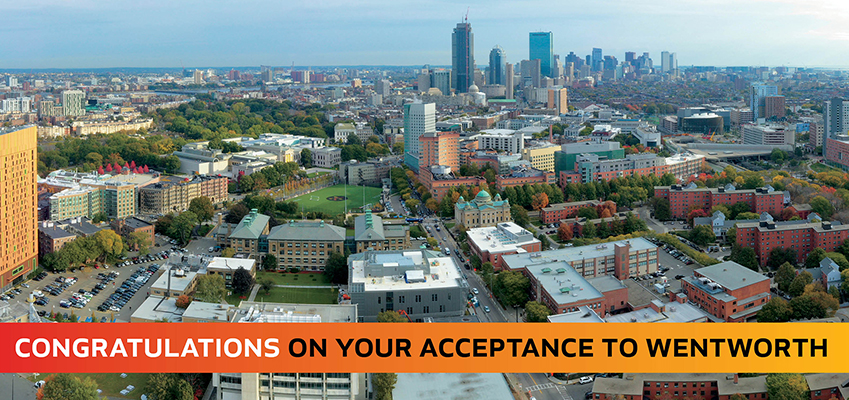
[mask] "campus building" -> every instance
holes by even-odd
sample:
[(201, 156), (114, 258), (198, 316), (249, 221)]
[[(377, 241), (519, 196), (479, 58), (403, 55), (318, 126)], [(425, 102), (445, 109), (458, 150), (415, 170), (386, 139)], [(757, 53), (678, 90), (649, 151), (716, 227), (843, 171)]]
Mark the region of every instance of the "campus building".
[(259, 259), (260, 253), (268, 253), (268, 246), (267, 237), (269, 233), (269, 226), (270, 218), (268, 215), (260, 214), (257, 209), (253, 209), (234, 227), (230, 223), (219, 225), (219, 234), (226, 228), (227, 232), (226, 235), (217, 235), (219, 245), (223, 247), (230, 247), (234, 249), (237, 254), (243, 254), (250, 258)]
[(424, 185), (437, 201), (441, 201), (451, 188), (454, 188), (459, 186), (476, 187), (487, 182), (482, 176), (458, 177), (452, 173), (451, 168), (443, 166), (434, 166), (430, 168), (421, 168), (418, 175), (420, 182)]
[(784, 209), (784, 191), (776, 191), (770, 186), (753, 189), (738, 189), (730, 183), (724, 187), (718, 188), (700, 188), (693, 184), (686, 186), (681, 185), (663, 186), (655, 187), (655, 197), (666, 199), (670, 202), (671, 217), (680, 219), (686, 218), (688, 214), (695, 206), (709, 211), (713, 206), (720, 205), (731, 206), (739, 202), (743, 202), (749, 204), (751, 212), (760, 214), (764, 212), (777, 215)]
[(0, 128), (0, 192), (0, 202), (4, 207), (4, 213), (0, 219), (0, 292), (23, 280), (37, 265), (38, 243), (37, 226), (37, 197), (36, 188), (37, 166), (37, 130), (35, 125), (23, 128)]
[(736, 244), (741, 247), (753, 248), (758, 257), (761, 267), (767, 264), (771, 250), (777, 248), (794, 249), (797, 254), (797, 263), (803, 263), (811, 251), (816, 248), (821, 248), (827, 252), (832, 252), (849, 237), (849, 225), (844, 225), (837, 221), (822, 221), (816, 213), (809, 215), (807, 220), (787, 221), (775, 221), (763, 218), (757, 222), (737, 223), (737, 231)]
[(483, 150), (493, 150), (505, 152), (512, 154), (521, 154), (524, 149), (524, 136), (522, 133), (512, 129), (491, 129), (482, 131), (481, 134), (472, 137), (477, 140), (477, 148)]
[(610, 400), (614, 399), (637, 400), (656, 400), (668, 398), (699, 398), (707, 400), (728, 400), (737, 393), (750, 400), (767, 399), (766, 374), (753, 377), (740, 377), (736, 374), (670, 373), (645, 373), (635, 374), (625, 373), (621, 378), (615, 377), (598, 378), (593, 382), (592, 391), (592, 398), (596, 400)]
[(545, 224), (554, 224), (558, 223), (562, 220), (567, 219), (574, 216), (579, 209), (588, 207), (595, 208), (601, 204), (601, 202), (596, 200), (587, 200), (589, 201), (584, 201), (561, 203), (550, 205), (541, 209), (540, 212), (540, 220)]
[(686, 294), (689, 300), (695, 303), (712, 315), (727, 322), (744, 322), (755, 317), (757, 313), (770, 299), (770, 279), (732, 261), (729, 261), (695, 270), (693, 276), (681, 278), (682, 292)]
[(532, 167), (536, 169), (554, 172), (555, 160), (554, 153), (560, 150), (560, 146), (555, 145), (547, 142), (538, 142), (528, 147), (525, 147), (522, 152), (523, 159), (531, 162)]
[(627, 279), (631, 276), (642, 276), (658, 271), (658, 247), (644, 238), (636, 238), (593, 245), (574, 247), (531, 253), (521, 253), (503, 257), (503, 270), (523, 270), (532, 265), (559, 263), (564, 263), (574, 269), (577, 273), (586, 278), (608, 275), (612, 275), (621, 280)]
[(481, 190), (472, 201), (467, 202), (461, 195), (454, 207), (456, 223), (468, 229), (491, 226), (505, 222), (512, 222), (511, 208), (508, 200), (502, 200), (499, 193), (493, 200), (487, 191)]
[(119, 234), (126, 239), (132, 234), (137, 233), (143, 234), (148, 240), (148, 247), (151, 248), (155, 245), (155, 228), (154, 224), (148, 222), (135, 217), (128, 217), (130, 218), (116, 219), (110, 223), (112, 230)]
[(556, 173), (549, 171), (536, 169), (528, 165), (526, 160), (521, 164), (511, 167), (506, 174), (496, 176), (496, 189), (502, 191), (508, 187), (513, 187), (526, 185), (547, 184), (556, 185)]
[(491, 262), (496, 271), (501, 270), (503, 257), (507, 255), (529, 252), (541, 252), (541, 241), (535, 238), (531, 232), (512, 222), (502, 222), (493, 227), (472, 228), (467, 231), (468, 241), (472, 254), (478, 256), (482, 263)]
[(584, 142), (568, 143), (563, 145), (560, 151), (555, 152), (555, 172), (575, 170), (575, 165), (577, 158), (580, 154), (593, 154), (598, 155), (600, 160), (612, 160), (625, 158), (624, 149), (620, 147), (620, 143), (615, 141), (598, 143), (593, 141), (586, 141)]
[(295, 268), (307, 271), (322, 271), (325, 266), (331, 252), (344, 253), (344, 244), (346, 236), (346, 228), (319, 221), (296, 221), (292, 220), (272, 228), (267, 236), (268, 254), (274, 255), (277, 259), (279, 269)]
[(368, 250), (402, 250), (410, 248), (410, 238), (409, 227), (405, 224), (394, 223), (390, 220), (385, 220), (380, 216), (372, 214), (371, 210), (366, 210), (366, 213), (355, 218), (355, 234), (354, 239), (358, 253)]
[(531, 299), (546, 305), (555, 314), (560, 314), (576, 311), (581, 307), (586, 306), (601, 315), (606, 315), (621, 310), (628, 310), (628, 288), (616, 278), (610, 275), (602, 275), (597, 277), (585, 278), (565, 261), (554, 261), (546, 263), (532, 264), (526, 267), (525, 274), (530, 279)]
[(360, 322), (376, 322), (378, 313), (389, 310), (402, 311), (412, 320), (420, 322), (427, 318), (460, 316), (464, 315), (470, 288), (453, 258), (428, 250), (408, 250), (404, 251), (368, 251), (351, 255), (348, 259), (349, 272), (348, 286), (352, 304), (357, 304)]
[(77, 238), (75, 234), (67, 231), (56, 225), (56, 223), (51, 221), (41, 221), (38, 226), (38, 254), (39, 258), (43, 258), (47, 254), (52, 253), (59, 250), (63, 247)]
[(661, 176), (668, 173), (673, 175), (680, 180), (685, 180), (691, 176), (699, 173), (706, 164), (705, 157), (700, 155), (682, 154), (671, 157), (664, 158), (651, 154), (631, 154), (622, 159), (602, 159), (598, 154), (581, 154), (576, 157), (576, 170), (561, 171), (558, 178), (561, 186), (571, 183), (578, 183), (599, 182), (634, 175), (644, 176), (649, 175)]
[(160, 182), (152, 184), (139, 188), (139, 205), (138, 212), (144, 214), (165, 214), (187, 210), (192, 199), (206, 195), (214, 205), (228, 200), (228, 178), (216, 176), (195, 176), (191, 178), (173, 179), (163, 177)]
[(50, 219), (55, 221), (77, 217), (94, 218), (95, 214), (104, 213), (108, 218), (119, 219), (134, 216), (138, 212), (136, 192), (139, 188), (159, 182), (160, 178), (159, 173), (133, 173), (127, 165), (112, 173), (100, 174), (96, 172), (88, 173), (78, 173), (74, 171), (57, 170), (52, 172), (45, 178), (38, 181), (38, 188), (52, 194), (49, 199)]

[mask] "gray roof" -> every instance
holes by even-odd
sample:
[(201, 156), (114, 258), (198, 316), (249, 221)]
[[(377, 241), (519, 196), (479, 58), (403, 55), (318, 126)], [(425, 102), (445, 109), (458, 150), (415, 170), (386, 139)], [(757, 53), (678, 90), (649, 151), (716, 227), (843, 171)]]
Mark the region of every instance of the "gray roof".
[[(78, 217), (74, 218), (68, 219), (58, 222), (62, 225), (66, 225), (74, 230), (78, 231), (85, 236), (90, 236), (96, 233), (102, 229), (90, 223), (90, 220), (84, 217)], [(77, 219), (80, 222), (76, 222)]]
[(68, 232), (61, 228), (54, 225), (53, 227), (44, 227), (43, 224), (39, 224), (38, 227), (39, 231), (48, 237), (52, 239), (57, 239), (76, 236), (72, 233)]
[(371, 214), (370, 210), (366, 210), (366, 214), (360, 215), (355, 218), (355, 241), (383, 241), (385, 237), (383, 222), (382, 217)]
[(843, 384), (849, 381), (849, 373), (822, 373), (818, 374), (809, 374), (804, 376), (808, 384), (810, 390), (814, 391), (818, 390), (834, 388), (837, 387), (843, 395), (842, 397), (845, 398), (847, 390), (848, 389), (843, 387)]
[(344, 227), (337, 226), (321, 221), (290, 221), (272, 228), (268, 236), (268, 240), (295, 240), (304, 241), (308, 240), (321, 241), (344, 241), (346, 236), (346, 231)]
[(730, 290), (736, 290), (752, 284), (758, 282), (770, 279), (762, 275), (757, 273), (732, 261), (725, 262), (702, 268), (695, 270), (700, 274), (710, 279), (724, 287)]
[(607, 322), (599, 316), (596, 312), (587, 306), (580, 306), (577, 311), (560, 314), (549, 315), (547, 318), (548, 322), (557, 323), (602, 323)]
[(146, 227), (154, 225), (152, 224), (142, 220), (135, 217), (129, 217), (124, 220), (124, 224), (129, 227), (135, 229), (143, 228)]
[(620, 281), (614, 277), (610, 275), (604, 275), (596, 277), (587, 279), (587, 282), (599, 291), (603, 293), (615, 290), (626, 288), (626, 286)]
[(681, 373), (642, 373), (640, 374), (624, 374), (622, 378), (597, 378), (594, 382), (592, 390), (594, 393), (607, 394), (642, 395), (643, 383), (647, 381), (652, 382), (717, 382), (718, 395), (725, 395), (759, 393), (766, 393), (765, 374), (754, 377), (738, 377), (738, 383), (734, 383), (733, 374)]
[(255, 209), (247, 215), (245, 215), (230, 235), (230, 238), (245, 239), (258, 239), (268, 225), (270, 217), (266, 215), (257, 213)]
[(551, 250), (535, 253), (524, 253), (508, 255), (503, 257), (504, 262), (512, 269), (522, 268), (530, 264), (551, 262), (555, 260), (569, 262), (604, 256), (613, 256), (615, 245), (623, 245), (627, 243), (631, 246), (630, 251), (642, 251), (658, 247), (644, 238), (635, 238), (633, 239), (623, 240), (593, 245), (574, 247), (569, 247), (562, 249)]
[(605, 296), (584, 278), (573, 268), (566, 262), (561, 261), (552, 263), (528, 265), (526, 269), (540, 284), (557, 304), (566, 304), (594, 299), (600, 299)]
[(497, 373), (399, 373), (397, 377), (397, 382), (392, 394), (393, 400), (450, 400), (454, 399), (473, 400), (510, 400), (514, 398), (510, 388), (503, 374)]

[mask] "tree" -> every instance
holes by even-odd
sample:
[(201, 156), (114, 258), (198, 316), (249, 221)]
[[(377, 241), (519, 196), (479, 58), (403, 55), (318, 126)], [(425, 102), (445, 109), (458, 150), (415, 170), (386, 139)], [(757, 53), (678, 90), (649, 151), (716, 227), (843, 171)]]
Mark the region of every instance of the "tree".
[(757, 322), (787, 322), (793, 317), (793, 311), (788, 303), (784, 300), (778, 297), (772, 297), (772, 299), (760, 309), (757, 314)]
[(325, 267), (324, 273), (332, 283), (339, 284), (348, 284), (348, 271), (347, 258), (344, 254), (337, 252), (330, 252)]
[(121, 256), (124, 250), (123, 240), (119, 235), (109, 228), (108, 230), (102, 230), (95, 233), (92, 237), (94, 242), (99, 249), (102, 257), (107, 260), (114, 260)]
[(149, 234), (145, 232), (138, 231), (136, 232), (132, 232), (127, 236), (126, 241), (127, 246), (130, 248), (138, 251), (140, 255), (145, 255), (149, 253), (149, 249), (151, 245), (151, 238)]
[(585, 218), (589, 220), (598, 219), (599, 215), (597, 211), (594, 207), (584, 207), (577, 210), (576, 217), (579, 218)]
[(530, 301), (525, 304), (525, 310), (526, 320), (529, 322), (547, 322), (547, 318), (551, 313), (550, 309), (542, 303), (534, 301)]
[(211, 201), (208, 197), (204, 196), (200, 196), (191, 200), (189, 205), (188, 210), (194, 213), (199, 221), (205, 221), (209, 220), (213, 217), (214, 213), (214, 207)]
[(591, 222), (587, 222), (583, 227), (581, 230), (581, 236), (584, 238), (593, 238), (597, 236), (597, 229), (595, 224)]
[(734, 244), (736, 243), (737, 230), (736, 225), (733, 227), (729, 228), (726, 232), (726, 239), (727, 243)]
[(760, 215), (756, 213), (748, 212), (743, 212), (739, 214), (736, 217), (737, 220), (756, 220), (760, 218)]
[(549, 199), (546, 193), (541, 192), (536, 194), (532, 197), (532, 208), (536, 211), (548, 206), (549, 203)]
[(659, 220), (664, 221), (671, 219), (671, 207), (668, 199), (660, 198), (654, 202), (654, 208), (655, 218)]
[(301, 150), (300, 156), (300, 160), (302, 165), (306, 168), (311, 168), (313, 165), (313, 157), (312, 153), (309, 149), (305, 148)]
[(572, 240), (573, 236), (573, 232), (572, 227), (565, 223), (561, 223), (559, 227), (558, 228), (558, 236), (561, 241), (567, 241)]
[(775, 281), (780, 291), (787, 292), (791, 284), (796, 277), (795, 267), (788, 262), (784, 262), (778, 269), (775, 275)]
[(829, 252), (824, 255), (829, 258), (837, 264), (838, 264), (840, 272), (844, 270), (849, 269), (849, 260), (843, 254), (835, 252)]
[(99, 212), (95, 214), (94, 214), (92, 218), (92, 222), (96, 224), (100, 223), (101, 222), (108, 221), (108, 215), (104, 212)]
[(188, 307), (192, 300), (192, 298), (185, 294), (180, 296), (179, 296), (175, 302), (176, 307), (184, 309)]
[(698, 208), (693, 210), (692, 210), (687, 214), (686, 218), (690, 226), (693, 226), (693, 222), (695, 218), (706, 217), (709, 215), (702, 209)]
[(726, 219), (730, 219), (731, 215), (731, 211), (726, 205), (722, 204), (719, 204), (712, 207), (710, 213), (712, 215), (717, 211), (719, 211), (723, 213)]
[(266, 295), (270, 294), (270, 291), (274, 288), (275, 284), (274, 280), (268, 277), (261, 277), (257, 282), (257, 283), (260, 287), (260, 289), (264, 291)]
[(493, 287), (493, 292), (498, 296), (502, 303), (511, 306), (525, 304), (528, 300), (528, 291), (530, 287), (530, 280), (520, 272), (516, 271), (504, 271), (496, 275)]
[(226, 289), (224, 277), (218, 274), (212, 275), (203, 275), (198, 277), (194, 298), (201, 301), (212, 303), (218, 303), (223, 300), (226, 293)]
[(193, 400), (194, 394), (191, 385), (177, 374), (156, 373), (149, 375), (147, 383), (148, 397), (152, 400)]
[(716, 241), (715, 235), (711, 226), (705, 225), (699, 225), (692, 229), (689, 235), (689, 239), (695, 243), (700, 245), (705, 246)]
[(197, 215), (191, 211), (185, 211), (175, 217), (169, 229), (169, 235), (184, 244), (188, 242), (194, 227), (198, 225), (199, 221)]
[(252, 289), (255, 282), (254, 278), (249, 271), (242, 267), (239, 267), (234, 273), (233, 277), (232, 284), (233, 291), (237, 294), (248, 294)]
[(769, 400), (806, 400), (810, 398), (807, 382), (803, 375), (796, 373), (778, 373), (776, 374), (768, 374), (766, 378), (766, 384)]
[(266, 271), (275, 270), (278, 268), (278, 261), (276, 257), (272, 254), (267, 254), (263, 259), (261, 264), (261, 268)]
[(227, 258), (231, 258), (235, 256), (236, 252), (235, 248), (230, 247), (226, 247), (222, 249), (221, 256), (222, 257)]
[(518, 225), (523, 227), (527, 227), (530, 222), (527, 211), (523, 207), (516, 204), (511, 204), (511, 215), (514, 223)]
[(795, 277), (789, 286), (787, 292), (790, 296), (795, 297), (800, 296), (804, 293), (805, 287), (809, 284), (813, 282), (813, 278), (811, 273), (807, 271), (803, 271)]
[(397, 322), (408, 322), (408, 319), (400, 314), (400, 313), (392, 310), (389, 310), (378, 313), (377, 318), (377, 322), (388, 322), (392, 323)]
[(89, 377), (82, 378), (64, 373), (51, 375), (46, 378), (43, 387), (39, 389), (37, 400), (66, 400), (70, 399), (77, 400), (100, 400), (97, 390), (97, 383)]
[(767, 267), (774, 270), (781, 266), (785, 262), (795, 265), (797, 261), (797, 254), (795, 249), (789, 248), (786, 249), (778, 247), (770, 251), (767, 263)]
[(783, 164), (787, 157), (786, 153), (780, 149), (776, 148), (774, 148), (771, 153), (771, 159), (774, 163), (779, 164)]
[(764, 187), (764, 181), (762, 177), (758, 175), (748, 175), (744, 180), (742, 188), (745, 189), (755, 189), (759, 187)]
[(813, 212), (817, 213), (820, 216), (825, 219), (829, 219), (834, 212), (834, 208), (832, 204), (826, 199), (822, 196), (817, 196), (811, 199), (809, 203)]
[(393, 373), (372, 373), (372, 381), (375, 391), (375, 400), (392, 400), (392, 392), (397, 382), (397, 374)]
[(751, 269), (757, 272), (759, 268), (756, 254), (753, 248), (747, 247), (741, 247), (734, 245), (731, 252), (730, 259), (735, 262), (741, 265)]
[(731, 219), (738, 219), (738, 214), (746, 212), (750, 212), (751, 208), (750, 209), (750, 204), (746, 202), (741, 201), (736, 203), (731, 206)]
[(820, 262), (826, 257), (826, 253), (824, 249), (817, 247), (812, 250), (808, 255), (806, 259), (804, 264), (805, 268), (815, 268), (819, 267)]

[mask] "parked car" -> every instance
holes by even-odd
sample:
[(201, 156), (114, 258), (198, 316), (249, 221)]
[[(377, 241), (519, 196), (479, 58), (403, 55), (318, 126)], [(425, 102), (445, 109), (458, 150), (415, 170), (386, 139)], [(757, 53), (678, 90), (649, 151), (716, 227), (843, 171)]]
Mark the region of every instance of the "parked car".
[(579, 384), (583, 384), (592, 383), (593, 381), (593, 377), (591, 376), (584, 376), (579, 379)]

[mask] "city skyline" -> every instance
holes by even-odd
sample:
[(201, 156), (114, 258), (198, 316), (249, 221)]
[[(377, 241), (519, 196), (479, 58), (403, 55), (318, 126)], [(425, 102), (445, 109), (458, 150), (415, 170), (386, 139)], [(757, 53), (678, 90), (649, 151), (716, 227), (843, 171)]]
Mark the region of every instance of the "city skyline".
[[(6, 39), (0, 47), (5, 56), (0, 68), (76, 68), (214, 66), (231, 65), (383, 65), (451, 65), (451, 29), (462, 19), (466, 6), (430, 0), (421, 5), (422, 13), (406, 13), (404, 6), (382, 0), (356, 5), (330, 0), (315, 4), (225, 3), (210, 9), (188, 1), (176, 4), (155, 0), (132, 5), (86, 1), (67, 3), (50, 0), (0, 5), (8, 23), (3, 28)], [(844, 55), (849, 33), (844, 27), (849, 16), (849, 4), (809, 4), (796, 0), (758, 0), (741, 3), (724, 0), (712, 3), (716, 12), (696, 7), (694, 0), (671, 3), (652, 0), (634, 4), (618, 0), (607, 0), (588, 10), (540, 1), (517, 7), (505, 2), (470, 2), (469, 16), (478, 44), (474, 58), (485, 61), (493, 45), (502, 46), (513, 64), (528, 54), (528, 32), (551, 31), (558, 39), (553, 53), (563, 55), (571, 51), (584, 57), (596, 46), (621, 59), (626, 51), (656, 55), (665, 50), (677, 53), (682, 65), (744, 65), (849, 67), (849, 56)], [(735, 13), (722, 12), (733, 4)], [(712, 26), (703, 26), (707, 17)], [(603, 25), (605, 34), (597, 34)]]

